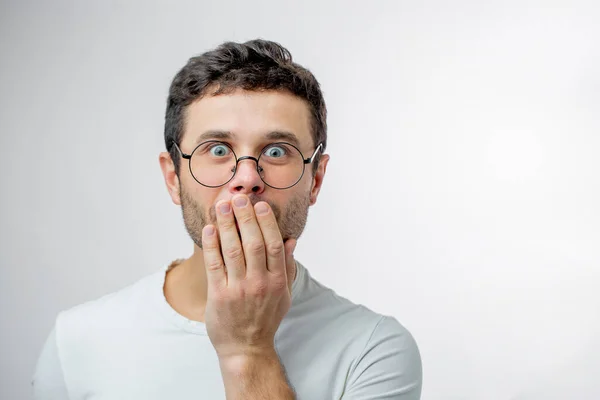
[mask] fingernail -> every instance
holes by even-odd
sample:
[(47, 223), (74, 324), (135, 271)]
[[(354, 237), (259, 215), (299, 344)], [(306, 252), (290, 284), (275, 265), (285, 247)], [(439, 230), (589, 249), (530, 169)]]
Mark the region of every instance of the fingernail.
[(238, 207), (244, 207), (247, 203), (247, 197), (245, 196), (239, 196), (234, 199), (234, 204)]
[(214, 234), (215, 230), (213, 226), (211, 225), (206, 227), (205, 227), (204, 231), (206, 236), (210, 236)]
[(268, 210), (268, 206), (264, 202), (260, 202), (255, 205), (255, 210), (258, 215), (262, 215), (267, 214)]
[(230, 212), (231, 210), (231, 208), (229, 202), (223, 202), (219, 207), (219, 209), (222, 214), (226, 214)]

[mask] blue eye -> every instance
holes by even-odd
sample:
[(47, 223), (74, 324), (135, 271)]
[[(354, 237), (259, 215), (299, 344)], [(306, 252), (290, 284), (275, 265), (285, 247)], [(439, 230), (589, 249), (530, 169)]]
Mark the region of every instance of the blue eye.
[(218, 157), (221, 157), (229, 155), (230, 151), (230, 149), (226, 146), (222, 144), (217, 144), (213, 146), (209, 149), (211, 155)]
[(265, 150), (264, 154), (269, 157), (276, 158), (280, 158), (286, 155), (287, 151), (284, 147), (280, 146), (272, 146)]

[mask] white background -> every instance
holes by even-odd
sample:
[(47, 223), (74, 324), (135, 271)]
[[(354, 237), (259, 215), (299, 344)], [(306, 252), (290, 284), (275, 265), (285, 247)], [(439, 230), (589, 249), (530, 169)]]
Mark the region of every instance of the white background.
[(242, 41), (260, 37), (281, 42), (320, 79), (329, 109), (329, 152), (332, 156), (321, 197), (311, 213), (296, 254), (316, 278), (352, 300), (398, 318), (417, 338), (424, 364), (423, 399), (584, 399), (600, 399), (600, 4), (596, 1), (310, 1), (287, 3), (274, 0), (208, 2), (14, 1), (0, 5), (0, 175), (1, 179), (0, 304), (0, 399), (27, 399), (30, 395), (29, 381), (40, 349), (59, 311), (120, 288), (160, 268), (173, 259), (191, 254), (192, 246), (183, 225), (179, 208), (170, 203), (158, 163), (158, 153), (163, 150), (163, 120), (169, 81), (188, 58), (228, 40)]

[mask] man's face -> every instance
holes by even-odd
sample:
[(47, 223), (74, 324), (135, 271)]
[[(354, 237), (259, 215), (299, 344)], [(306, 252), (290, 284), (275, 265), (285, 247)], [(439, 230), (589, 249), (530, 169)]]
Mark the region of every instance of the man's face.
[[(258, 158), (263, 148), (270, 143), (284, 141), (295, 144), (286, 139), (269, 139), (267, 135), (277, 132), (291, 133), (296, 137), (298, 149), (302, 152), (304, 158), (311, 157), (315, 148), (310, 129), (310, 112), (308, 106), (303, 100), (285, 92), (268, 91), (262, 92), (251, 92), (238, 90), (230, 94), (204, 97), (188, 107), (184, 134), (180, 147), (183, 153), (190, 154), (198, 144), (207, 140), (217, 140), (229, 144), (238, 157), (251, 156)], [(313, 173), (313, 164), (307, 165), (302, 179), (293, 187), (282, 190), (271, 188), (262, 181), (253, 160), (243, 160), (239, 162), (234, 178), (219, 188), (210, 188), (199, 184), (190, 173), (188, 160), (181, 159), (180, 185), (179, 194), (185, 226), (195, 244), (201, 248), (202, 244), (201, 232), (206, 224), (216, 224), (215, 204), (222, 199), (230, 200), (235, 194), (242, 193), (248, 195), (253, 204), (262, 201), (268, 202), (273, 209), (279, 225), (283, 240), (300, 237), (306, 223), (309, 206), (315, 202), (324, 170), (324, 166), (315, 180)], [(219, 137), (212, 137), (210, 132), (218, 132)]]

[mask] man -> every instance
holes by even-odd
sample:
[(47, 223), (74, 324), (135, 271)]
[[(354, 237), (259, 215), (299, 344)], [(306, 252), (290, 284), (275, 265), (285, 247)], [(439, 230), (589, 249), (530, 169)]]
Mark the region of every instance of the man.
[(340, 399), (353, 400), (396, 399), (420, 399), (422, 371), (418, 347), (409, 332), (392, 317), (383, 316), (343, 298), (311, 277), (310, 272), (293, 258), (293, 251), (306, 223), (309, 206), (316, 204), (330, 156), (326, 155), (326, 107), (318, 82), (308, 70), (293, 62), (290, 53), (278, 44), (261, 39), (243, 43), (228, 43), (190, 60), (173, 79), (167, 103), (165, 133), (166, 151), (158, 157), (168, 191), (174, 203), (181, 206), (186, 229), (194, 243), (193, 256), (172, 264), (120, 291), (60, 313), (41, 354), (32, 382), (37, 400), (66, 399), (189, 400)]

